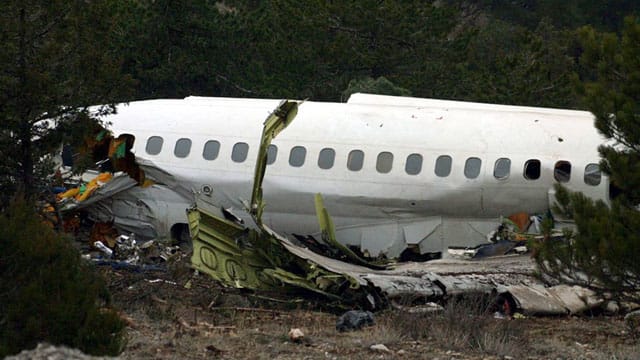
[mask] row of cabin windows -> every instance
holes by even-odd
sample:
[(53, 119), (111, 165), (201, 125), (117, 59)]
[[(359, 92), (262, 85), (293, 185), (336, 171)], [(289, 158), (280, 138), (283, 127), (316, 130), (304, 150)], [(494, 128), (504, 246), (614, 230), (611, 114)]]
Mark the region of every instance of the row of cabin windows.
[[(497, 180), (505, 180), (510, 176), (511, 166), (511, 160), (507, 158), (498, 158), (494, 164), (493, 175)], [(482, 161), (479, 157), (470, 157), (465, 160), (464, 176), (469, 179), (474, 179), (480, 176)], [(452, 169), (452, 157), (448, 155), (441, 155), (436, 160), (434, 171), (437, 177), (448, 177)], [(563, 183), (568, 182), (571, 177), (571, 163), (567, 161), (557, 161), (554, 167), (554, 177), (556, 181)], [(523, 170), (523, 177), (528, 180), (537, 180), (541, 175), (541, 162), (536, 159), (530, 159), (525, 162)], [(405, 172), (410, 175), (417, 175), (422, 171), (423, 156), (414, 152), (407, 157), (405, 167)], [(320, 169), (331, 169), (334, 165), (336, 154), (335, 150), (331, 148), (323, 148), (319, 154), (317, 164)], [(389, 173), (392, 169), (394, 155), (390, 152), (380, 152), (377, 157), (376, 170), (381, 174)], [(294, 167), (300, 167), (305, 163), (307, 151), (304, 146), (294, 146), (289, 152), (289, 164)], [(352, 150), (347, 156), (347, 168), (352, 171), (358, 171), (362, 169), (364, 162), (364, 152), (360, 150)], [(589, 164), (585, 167), (584, 182), (589, 185), (596, 186), (600, 184), (601, 176), (598, 164)], [(246, 142), (239, 142), (233, 145), (231, 160), (238, 163), (244, 162), (247, 158), (249, 146)], [(215, 140), (208, 140), (204, 146), (202, 155), (205, 160), (215, 160), (218, 156), (221, 144)], [(174, 155), (179, 158), (185, 158), (189, 155), (192, 143), (190, 139), (182, 138), (177, 140), (174, 149)], [(160, 153), (164, 140), (158, 136), (153, 136), (148, 139), (145, 150), (149, 155), (156, 155)], [(275, 162), (278, 150), (275, 145), (269, 145), (267, 152), (267, 166)]]

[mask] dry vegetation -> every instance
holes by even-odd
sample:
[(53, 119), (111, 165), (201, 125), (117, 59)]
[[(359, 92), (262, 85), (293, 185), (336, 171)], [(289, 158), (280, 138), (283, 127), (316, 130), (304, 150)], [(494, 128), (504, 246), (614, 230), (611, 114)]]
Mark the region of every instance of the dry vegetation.
[[(339, 333), (334, 328), (340, 310), (321, 300), (284, 297), (277, 294), (258, 294), (223, 288), (204, 275), (194, 276), (182, 262), (171, 271), (159, 273), (135, 273), (105, 268), (104, 272), (109, 280), (114, 299), (129, 321), (128, 344), (121, 358), (132, 359), (180, 358), (185, 359), (215, 358), (236, 359), (349, 359), (392, 358), (423, 359), (637, 359), (640, 355), (640, 347), (625, 327), (620, 317), (595, 316), (591, 317), (532, 318), (507, 320), (495, 318), (486, 298), (480, 296), (450, 301), (441, 313), (414, 313), (393, 309), (375, 313), (376, 324), (358, 331)], [(306, 337), (300, 342), (292, 342), (287, 335), (291, 328), (301, 328)], [(384, 344), (390, 352), (370, 350), (373, 344)]]

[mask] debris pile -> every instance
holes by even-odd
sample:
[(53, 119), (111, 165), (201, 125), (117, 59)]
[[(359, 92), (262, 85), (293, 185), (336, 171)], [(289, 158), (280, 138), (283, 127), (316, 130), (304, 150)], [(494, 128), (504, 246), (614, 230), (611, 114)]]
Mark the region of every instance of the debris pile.
[(59, 204), (62, 205), (72, 202), (81, 202), (86, 200), (94, 192), (108, 182), (113, 178), (113, 174), (107, 172), (103, 172), (98, 174), (95, 178), (91, 180), (87, 183), (82, 182), (77, 186), (65, 191), (60, 193), (56, 196)]
[(100, 265), (110, 265), (116, 268), (126, 268), (134, 270), (164, 270), (163, 264), (182, 254), (179, 246), (167, 246), (154, 240), (150, 240), (142, 242), (137, 241), (134, 234), (128, 235), (118, 235), (110, 247), (108, 241), (94, 241), (92, 245), (97, 250), (85, 255), (85, 257)]

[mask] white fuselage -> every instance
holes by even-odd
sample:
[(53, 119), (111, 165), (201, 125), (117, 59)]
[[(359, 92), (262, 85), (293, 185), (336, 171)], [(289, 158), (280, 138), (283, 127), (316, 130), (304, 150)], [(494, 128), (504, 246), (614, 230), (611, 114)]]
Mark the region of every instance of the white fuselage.
[[(303, 102), (295, 119), (272, 143), (277, 149), (275, 161), (268, 166), (264, 180), (265, 222), (276, 230), (286, 233), (309, 234), (318, 233), (313, 196), (320, 192), (336, 225), (338, 241), (358, 246), (373, 255), (397, 256), (406, 246), (418, 246), (421, 252), (436, 251), (449, 244), (473, 245), (501, 218), (517, 212), (542, 213), (549, 208), (557, 177), (570, 189), (583, 192), (594, 199), (608, 200), (608, 180), (589, 172), (599, 160), (597, 148), (604, 140), (593, 127), (593, 116), (589, 112), (357, 94), (346, 103)], [(242, 200), (250, 200), (255, 163), (264, 119), (279, 104), (278, 100), (212, 98), (190, 97), (182, 100), (147, 100), (119, 106), (117, 114), (106, 118), (114, 135), (129, 134), (135, 136), (133, 151), (138, 159), (175, 176), (183, 186), (198, 192), (206, 186), (212, 189), (217, 203), (226, 208), (242, 208)], [(245, 158), (242, 144), (249, 145)]]

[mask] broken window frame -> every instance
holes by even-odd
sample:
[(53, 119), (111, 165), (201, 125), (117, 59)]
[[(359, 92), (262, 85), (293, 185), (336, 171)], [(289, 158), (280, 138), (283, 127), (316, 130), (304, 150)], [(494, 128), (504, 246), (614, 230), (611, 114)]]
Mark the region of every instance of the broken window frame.
[(405, 167), (405, 172), (409, 175), (419, 175), (422, 169), (423, 159), (422, 155), (417, 153), (414, 153), (407, 156)]
[[(160, 154), (161, 151), (163, 146), (163, 138), (160, 136), (152, 136), (147, 139), (147, 141), (145, 147), (145, 152), (150, 155), (156, 155)], [(157, 151), (156, 149), (157, 146)]]
[(247, 159), (249, 150), (249, 145), (245, 142), (237, 142), (233, 147), (231, 157), (232, 161), (237, 163), (241, 163), (245, 161)]
[(320, 169), (324, 169), (325, 170), (330, 169), (334, 166), (335, 160), (335, 150), (332, 148), (323, 148), (319, 153), (318, 160), (317, 164)]
[(554, 179), (561, 183), (566, 183), (570, 181), (571, 177), (571, 162), (564, 160), (560, 160), (555, 163), (554, 168)]
[(378, 173), (385, 174), (391, 172), (393, 165), (393, 159), (394, 157), (392, 153), (387, 151), (383, 151), (385, 152), (380, 152), (377, 157), (376, 164), (376, 169)]
[(219, 155), (220, 146), (220, 142), (216, 140), (208, 140), (204, 145), (202, 155), (203, 159), (210, 161), (217, 159)]
[(447, 177), (451, 174), (452, 166), (452, 157), (448, 155), (440, 155), (436, 160), (434, 170), (435, 175), (439, 177)]
[(187, 138), (181, 138), (176, 141), (174, 148), (174, 155), (179, 158), (187, 158), (190, 153), (192, 143), (191, 139)]
[(351, 151), (348, 155), (347, 164), (347, 168), (351, 171), (359, 171), (363, 168), (364, 160), (364, 153), (362, 150), (356, 149)]
[(495, 161), (494, 166), (493, 177), (499, 180), (504, 180), (508, 179), (510, 175), (510, 171), (511, 161), (509, 158), (500, 158)]

